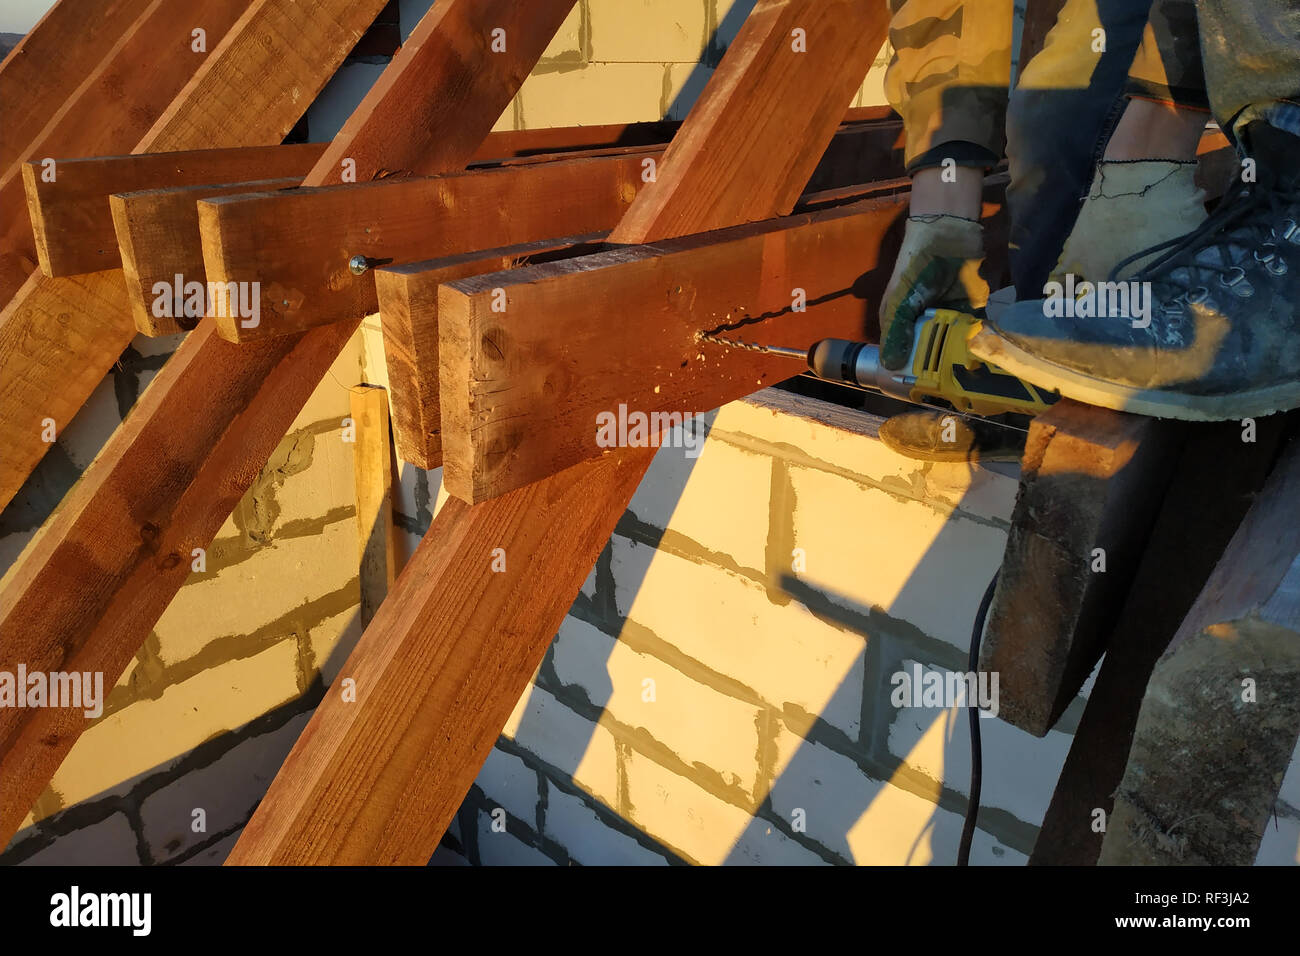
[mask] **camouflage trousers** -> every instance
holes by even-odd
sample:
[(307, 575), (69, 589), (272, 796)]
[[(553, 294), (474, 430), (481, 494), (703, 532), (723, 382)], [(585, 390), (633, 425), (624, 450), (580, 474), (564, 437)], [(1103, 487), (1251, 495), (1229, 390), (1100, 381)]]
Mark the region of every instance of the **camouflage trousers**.
[(1106, 143), (1129, 97), (1148, 98), (1211, 114), (1230, 136), (1260, 118), (1300, 135), (1300, 3), (1285, 0), (1068, 0), (1042, 50), (1027, 64), (1011, 97), (1007, 118), (1007, 152), (1013, 181), (1008, 190), (1011, 274), (1020, 296), (1038, 296), (1071, 229)]
[(1128, 94), (1210, 111), (1226, 133), (1235, 134), (1251, 121), (1282, 119), (1284, 127), (1300, 106), (1300, 5), (1293, 0), (1158, 0), (1151, 9), (1150, 21), (1131, 71)]

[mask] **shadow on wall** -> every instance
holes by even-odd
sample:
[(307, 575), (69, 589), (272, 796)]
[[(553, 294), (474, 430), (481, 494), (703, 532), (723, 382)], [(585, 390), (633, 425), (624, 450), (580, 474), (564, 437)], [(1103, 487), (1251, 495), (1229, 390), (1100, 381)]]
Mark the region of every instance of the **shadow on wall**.
[[(860, 482), (830, 462), (799, 462), (799, 450), (751, 442), (750, 453), (763, 463), (765, 495), (737, 487), (735, 498), (766, 502), (766, 513), (718, 500), (718, 514), (767, 528), (762, 568), (746, 564), (682, 533), (675, 519), (697, 465), (678, 448), (663, 449), (595, 566), (594, 587), (584, 588), (517, 713), (519, 723), (497, 744), (500, 751), (528, 762), (530, 741), (548, 739), (553, 758), (538, 768), (541, 791), (534, 805), (523, 801), (518, 836), (556, 858), (588, 863), (647, 862), (773, 863), (948, 862), (953, 858), (965, 808), (964, 783), (948, 784), (944, 764), (964, 746), (964, 712), (956, 709), (897, 709), (890, 704), (891, 677), (914, 666), (965, 671), (965, 643), (976, 604), (1000, 558), (1005, 532), (993, 522), (953, 521), (880, 483)], [(705, 685), (730, 699), (724, 708), (675, 715), (676, 733), (712, 739), (720, 746), (753, 739), (753, 777), (708, 765), (628, 718), (638, 687), (615, 683), (610, 674), (628, 677), (623, 650), (685, 682)], [(975, 860), (1014, 862), (1030, 852), (1036, 821), (996, 805), (984, 813), (975, 849)], [(698, 786), (701, 799), (726, 811), (708, 820), (707, 850), (676, 839), (676, 850), (641, 829), (648, 814), (695, 815), (691, 794)], [(580, 800), (591, 815), (617, 834), (580, 847), (562, 845), (549, 826), (550, 803), (557, 791), (566, 805)], [(505, 803), (476, 785), (461, 810), (452, 846), (475, 862), (492, 862), (480, 844), (489, 833), (484, 814)], [(591, 794), (581, 771), (613, 734), (618, 781), (612, 794)], [(890, 271), (882, 266), (842, 291), (861, 300), (865, 328)], [(708, 590), (722, 571), (742, 590), (762, 592), (771, 615)], [(655, 561), (683, 564), (682, 591), (667, 595), (661, 580), (645, 589)], [(834, 586), (856, 576), (885, 578), (878, 604)], [(558, 744), (553, 720), (557, 704), (585, 718)], [(938, 735), (939, 762), (915, 767), (903, 759), (912, 748), (934, 749)], [(759, 691), (747, 675), (763, 668), (787, 673)], [(803, 639), (799, 628), (810, 628), (834, 650)], [(929, 635), (945, 616), (953, 624), (941, 639)], [(859, 493), (863, 510), (839, 520), (833, 508), (855, 509)], [(577, 622), (587, 630), (578, 643), (564, 633)], [(888, 517), (889, 527), (869, 528), (869, 515)], [(796, 549), (807, 560), (808, 574), (794, 568)], [(653, 703), (660, 708), (683, 707), (681, 699)], [(967, 503), (961, 494), (951, 504), (958, 513)], [(736, 631), (727, 633), (728, 613), (734, 613)], [(650, 610), (636, 604), (644, 589)], [(1064, 759), (1060, 734), (1052, 744)], [(668, 782), (647, 782), (646, 771)], [(886, 244), (896, 249), (897, 227)]]
[[(907, 528), (884, 528), (879, 539), (859, 538), (831, 545), (843, 527), (810, 527), (808, 520), (828, 513), (827, 507), (800, 508), (788, 462), (773, 458), (769, 514), (752, 517), (769, 521), (766, 569), (727, 569), (748, 589), (761, 588), (773, 607), (797, 606), (839, 634), (834, 660), (802, 660), (799, 653), (816, 650), (793, 628), (784, 654), (780, 634), (759, 634), (766, 625), (737, 613), (735, 634), (712, 633), (697, 621), (723, 622), (727, 607), (680, 606), (656, 617), (679, 621), (682, 634), (653, 631), (633, 608), (654, 561), (699, 560), (705, 549), (672, 529), (674, 512), (693, 470), (691, 464), (661, 459), (681, 452), (665, 450), (653, 470), (653, 507), (633, 503), (597, 564), (594, 593), (580, 597), (570, 614), (644, 655), (647, 650), (684, 674), (758, 708), (758, 775), (751, 787), (728, 773), (705, 782), (710, 769), (679, 755), (629, 718), (628, 703), (640, 689), (635, 684), (616, 687), (598, 659), (586, 661), (577, 684), (573, 661), (557, 662), (557, 643), (548, 652), (530, 696), (555, 697), (599, 727), (614, 731), (619, 752), (619, 801), (602, 822), (677, 863), (683, 856), (638, 829), (637, 821), (693, 812), (689, 790), (696, 785), (748, 815), (747, 824), (735, 812), (709, 825), (731, 825), (730, 850), (694, 863), (950, 863), (961, 827), (965, 781), (947, 784), (943, 760), (964, 745), (964, 715), (959, 709), (896, 709), (889, 700), (892, 674), (910, 672), (914, 659), (931, 669), (965, 670), (964, 651), (951, 643), (927, 636), (909, 621), (974, 607), (1000, 554), (1000, 532), (991, 533), (996, 547), (980, 551), (964, 526), (938, 518), (917, 534), (936, 533), (913, 568), (903, 569), (883, 549), (896, 545)], [(891, 577), (904, 579), (887, 607), (869, 606), (789, 569), (793, 549), (801, 548), (811, 569), (829, 558), (860, 555), (863, 576), (893, 563)], [(755, 667), (786, 668), (794, 700), (765, 700), (732, 671), (711, 670), (706, 642), (717, 642), (742, 653), (747, 632), (754, 636)], [(980, 830), (974, 859), (992, 863), (1008, 844), (1023, 855), (1032, 847), (1033, 827), (995, 806), (980, 817), (1003, 837)], [(692, 732), (724, 744), (753, 738), (755, 731), (739, 708), (711, 708), (708, 715), (733, 714), (738, 720), (731, 726), (701, 721)], [(939, 766), (911, 767), (896, 752), (900, 738), (920, 744), (937, 733), (943, 740)], [(565, 741), (573, 763), (560, 769), (560, 786), (576, 795), (585, 789), (573, 776), (595, 743), (591, 737)], [(643, 774), (650, 759), (664, 766), (671, 784), (630, 792), (628, 777)], [(548, 704), (528, 701), (512, 737), (525, 742), (549, 732), (528, 722)], [(468, 833), (488, 800), (473, 800), (461, 812), (460, 833)], [(964, 557), (984, 560), (965, 577), (953, 573)], [(625, 704), (616, 714), (607, 709), (616, 692)], [(546, 823), (539, 808), (536, 832), (547, 840)], [(774, 620), (798, 622), (804, 615), (774, 614)], [(841, 496), (833, 506), (854, 507), (852, 496)], [(666, 601), (661, 582), (648, 600)], [(818, 486), (807, 474), (798, 477), (804, 489)], [(670, 698), (646, 706), (682, 707)], [(520, 752), (512, 740), (502, 738), (503, 750)], [(626, 667), (603, 661), (627, 679)], [(683, 593), (683, 602), (710, 596)], [(864, 499), (882, 492), (863, 486)], [(691, 725), (691, 714), (678, 714), (677, 720)], [(887, 507), (911, 510), (897, 500)], [(806, 709), (810, 696), (820, 710)], [(878, 506), (863, 500), (868, 514)], [(725, 838), (716, 832), (704, 844)]]

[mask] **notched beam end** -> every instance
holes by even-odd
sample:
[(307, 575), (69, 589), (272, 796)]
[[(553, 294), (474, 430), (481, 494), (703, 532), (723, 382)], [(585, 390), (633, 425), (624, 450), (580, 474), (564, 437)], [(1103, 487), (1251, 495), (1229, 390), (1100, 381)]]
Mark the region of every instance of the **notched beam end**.
[(1033, 421), (1023, 460), (1021, 481), (999, 579), (984, 640), (980, 669), (1000, 673), (1000, 717), (1028, 732), (1043, 737), (1065, 711), (1100, 656), (1122, 610), (1172, 473), (1182, 431), (1178, 424), (1062, 401)]

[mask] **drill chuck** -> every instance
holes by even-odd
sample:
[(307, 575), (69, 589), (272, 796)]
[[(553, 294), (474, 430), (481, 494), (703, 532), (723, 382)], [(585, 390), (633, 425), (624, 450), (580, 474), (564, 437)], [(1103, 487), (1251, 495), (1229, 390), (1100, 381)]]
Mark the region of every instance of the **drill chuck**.
[(879, 346), (837, 339), (825, 339), (816, 343), (808, 354), (808, 365), (812, 372), (820, 378), (844, 382), (877, 389), (887, 394), (905, 399), (910, 399), (916, 380), (909, 369), (889, 370), (881, 363)]

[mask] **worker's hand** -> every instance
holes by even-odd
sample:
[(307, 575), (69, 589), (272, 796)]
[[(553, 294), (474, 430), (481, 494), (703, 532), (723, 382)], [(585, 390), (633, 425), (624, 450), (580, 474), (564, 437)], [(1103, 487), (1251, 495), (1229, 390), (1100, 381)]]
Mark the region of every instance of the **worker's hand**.
[(916, 320), (929, 308), (944, 307), (968, 312), (986, 305), (989, 293), (988, 284), (978, 275), (983, 256), (983, 229), (978, 221), (951, 215), (912, 216), (907, 221), (904, 240), (880, 308), (881, 361), (889, 369), (900, 369), (910, 356)]

